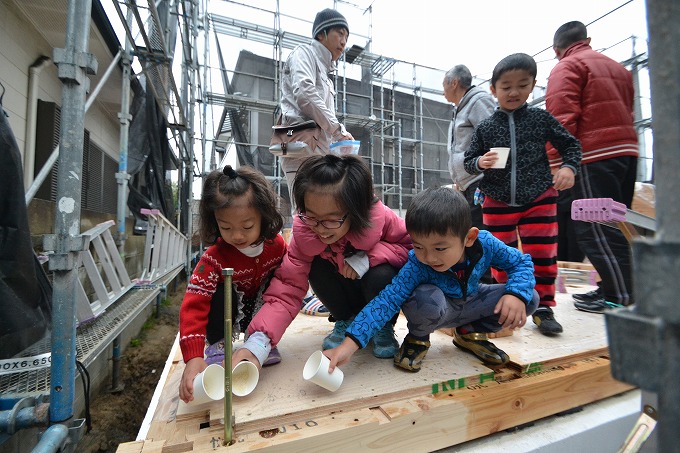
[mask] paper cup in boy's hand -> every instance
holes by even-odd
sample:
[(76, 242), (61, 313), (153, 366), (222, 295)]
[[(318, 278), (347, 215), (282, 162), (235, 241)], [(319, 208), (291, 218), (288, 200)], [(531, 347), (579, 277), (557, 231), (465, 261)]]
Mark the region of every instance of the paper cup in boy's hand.
[(489, 150), (497, 153), (498, 158), (494, 164), (490, 168), (500, 169), (505, 168), (510, 150), (510, 148), (504, 147), (494, 147)]
[(248, 396), (255, 388), (259, 379), (259, 371), (256, 365), (250, 361), (244, 360), (237, 364), (232, 371), (232, 393), (237, 396)]
[(224, 399), (224, 393), (225, 377), (224, 370), (220, 364), (211, 364), (202, 372), (197, 375), (194, 379), (194, 388), (193, 393), (194, 399), (190, 402), (193, 404), (200, 404), (212, 401)]
[(308, 359), (304, 367), (303, 374), (303, 378), (320, 386), (332, 392), (336, 391), (342, 383), (344, 376), (343, 372), (337, 366), (332, 373), (329, 373), (330, 360), (320, 351), (316, 351)]

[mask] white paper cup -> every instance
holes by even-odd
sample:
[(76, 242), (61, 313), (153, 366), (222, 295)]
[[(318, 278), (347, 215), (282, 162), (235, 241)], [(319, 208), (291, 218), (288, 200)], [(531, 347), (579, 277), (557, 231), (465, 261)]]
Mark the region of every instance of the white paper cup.
[(342, 383), (344, 377), (344, 373), (337, 366), (332, 374), (328, 372), (330, 361), (321, 351), (316, 351), (308, 359), (304, 367), (303, 374), (303, 378), (320, 386), (332, 392), (336, 391)]
[(193, 404), (200, 404), (212, 401), (224, 399), (224, 394), (225, 376), (223, 367), (218, 364), (211, 364), (202, 372), (197, 375), (194, 379), (194, 389), (193, 393), (194, 399), (190, 402)]
[(510, 148), (504, 147), (494, 147), (489, 150), (497, 152), (498, 157), (497, 161), (489, 168), (493, 168), (500, 169), (505, 168), (510, 150)]
[(255, 388), (259, 380), (259, 371), (256, 365), (249, 361), (245, 360), (238, 363), (234, 368), (232, 372), (232, 394), (238, 396), (245, 396), (251, 393)]

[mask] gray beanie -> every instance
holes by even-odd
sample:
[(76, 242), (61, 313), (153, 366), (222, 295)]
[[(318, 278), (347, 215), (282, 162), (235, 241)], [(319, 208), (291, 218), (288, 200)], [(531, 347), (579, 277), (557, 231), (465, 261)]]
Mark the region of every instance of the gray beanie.
[(312, 37), (315, 38), (320, 33), (329, 28), (338, 27), (343, 27), (349, 32), (349, 26), (344, 16), (335, 10), (327, 8), (317, 13), (316, 17), (313, 24), (313, 33)]

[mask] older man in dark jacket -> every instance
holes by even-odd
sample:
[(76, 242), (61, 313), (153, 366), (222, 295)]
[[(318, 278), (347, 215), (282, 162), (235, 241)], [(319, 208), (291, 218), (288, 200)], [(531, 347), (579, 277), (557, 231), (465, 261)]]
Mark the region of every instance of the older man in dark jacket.
[[(611, 198), (630, 207), (632, 202), (637, 167), (638, 141), (633, 122), (633, 108), (634, 90), (631, 73), (617, 62), (592, 49), (585, 25), (577, 20), (563, 24), (555, 33), (553, 48), (559, 61), (550, 74), (546, 95), (546, 107), (582, 144), (582, 161), (573, 190), (575, 199), (594, 198)], [(602, 280), (600, 287), (591, 293), (574, 295), (576, 309), (594, 312), (602, 312), (611, 307), (632, 304), (631, 255), (629, 244), (621, 231), (595, 223), (576, 222), (575, 226), (579, 245), (598, 272)], [(559, 154), (549, 152), (552, 164), (559, 167)]]

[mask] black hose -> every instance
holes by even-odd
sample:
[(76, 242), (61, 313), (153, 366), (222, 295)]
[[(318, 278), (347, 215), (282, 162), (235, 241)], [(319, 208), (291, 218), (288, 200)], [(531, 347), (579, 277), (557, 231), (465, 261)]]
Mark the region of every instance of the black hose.
[(91, 420), (90, 407), (90, 377), (89, 373), (85, 367), (81, 362), (76, 360), (76, 364), (82, 380), (83, 382), (84, 395), (85, 409), (85, 418), (88, 434), (92, 428)]

